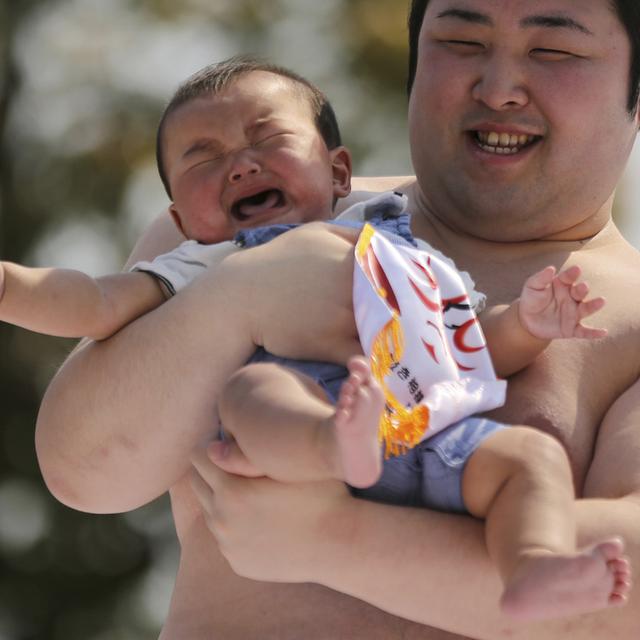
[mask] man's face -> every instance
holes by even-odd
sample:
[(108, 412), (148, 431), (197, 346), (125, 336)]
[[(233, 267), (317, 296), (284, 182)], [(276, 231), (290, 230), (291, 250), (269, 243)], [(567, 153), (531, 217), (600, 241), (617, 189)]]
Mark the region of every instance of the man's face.
[(213, 243), (232, 238), (239, 229), (275, 223), (299, 223), (332, 217), (333, 198), (347, 195), (349, 191), (350, 167), (348, 152), (342, 148), (329, 152), (316, 127), (309, 103), (290, 81), (272, 73), (257, 71), (241, 76), (221, 93), (192, 100), (179, 108), (169, 116), (164, 133), (163, 147), (166, 170), (174, 201), (169, 210), (186, 236), (204, 243)]
[(631, 48), (623, 26), (606, 0), (430, 0), (420, 35), (416, 77), (410, 100), (409, 119), (413, 163), (425, 203), (433, 213), (464, 232), (494, 240), (522, 240), (543, 237), (571, 237), (587, 220), (605, 217), (610, 211), (612, 196), (633, 144), (639, 122), (626, 111)]

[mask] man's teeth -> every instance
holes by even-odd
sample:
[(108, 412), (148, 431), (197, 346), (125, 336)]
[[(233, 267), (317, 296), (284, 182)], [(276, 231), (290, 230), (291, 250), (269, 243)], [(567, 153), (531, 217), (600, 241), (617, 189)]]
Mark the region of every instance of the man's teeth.
[(483, 150), (499, 154), (515, 154), (523, 148), (533, 142), (537, 136), (522, 134), (519, 135), (515, 134), (480, 131), (476, 131), (476, 137), (479, 145)]

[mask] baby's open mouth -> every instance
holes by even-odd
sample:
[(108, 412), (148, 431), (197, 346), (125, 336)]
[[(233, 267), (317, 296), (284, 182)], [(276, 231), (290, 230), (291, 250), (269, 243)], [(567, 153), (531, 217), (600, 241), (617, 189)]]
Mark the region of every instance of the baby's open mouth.
[(270, 210), (279, 208), (285, 205), (285, 200), (284, 193), (278, 189), (267, 189), (245, 198), (241, 198), (232, 205), (231, 210), (231, 214), (240, 220), (246, 220), (252, 217), (269, 211)]

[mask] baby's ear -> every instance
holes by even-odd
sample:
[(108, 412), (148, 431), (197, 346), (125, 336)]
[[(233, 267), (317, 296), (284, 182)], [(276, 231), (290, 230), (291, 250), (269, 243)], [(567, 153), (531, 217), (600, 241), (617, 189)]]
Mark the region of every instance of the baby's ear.
[(352, 162), (351, 154), (348, 148), (343, 146), (339, 146), (329, 151), (332, 163), (333, 181), (334, 197), (341, 198), (348, 196), (351, 190)]
[(174, 222), (174, 223), (183, 236), (187, 237), (181, 220), (180, 214), (176, 207), (174, 203), (172, 202), (169, 207), (169, 211)]

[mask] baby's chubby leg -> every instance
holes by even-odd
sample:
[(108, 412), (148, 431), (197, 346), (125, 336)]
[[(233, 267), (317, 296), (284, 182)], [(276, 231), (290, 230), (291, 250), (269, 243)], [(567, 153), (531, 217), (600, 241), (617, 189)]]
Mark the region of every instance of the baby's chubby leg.
[(243, 313), (249, 317), (254, 342), (273, 354), (291, 358), (329, 361), (345, 365), (350, 356), (361, 353), (352, 309), (352, 291), (354, 260), (354, 247), (359, 231), (322, 223), (309, 223), (280, 236), (262, 246), (239, 252), (225, 259), (224, 284), (232, 291), (241, 292), (245, 302)]
[(527, 620), (571, 616), (623, 603), (629, 589), (630, 571), (627, 559), (623, 555), (624, 545), (620, 539), (614, 538), (584, 549), (576, 549), (575, 501), (571, 471), (565, 451), (554, 438), (529, 427), (510, 427), (489, 437), (469, 459), (463, 475), (463, 499), (471, 514), (486, 519), (486, 539), (489, 552), (496, 563), (505, 584), (501, 605), (504, 612), (516, 618)]
[(236, 441), (234, 451), (248, 461), (232, 470), (249, 475), (266, 475), (274, 479), (286, 482), (340, 479), (356, 486), (369, 486), (377, 480), (381, 469), (381, 454), (377, 436), (379, 419), (384, 405), (384, 394), (371, 375), (365, 358), (355, 357), (349, 363), (350, 374), (342, 387), (337, 410), (329, 403), (323, 389), (306, 375), (279, 365), (263, 363), (247, 365), (232, 376), (220, 397), (219, 408), (220, 417), (225, 433)]

